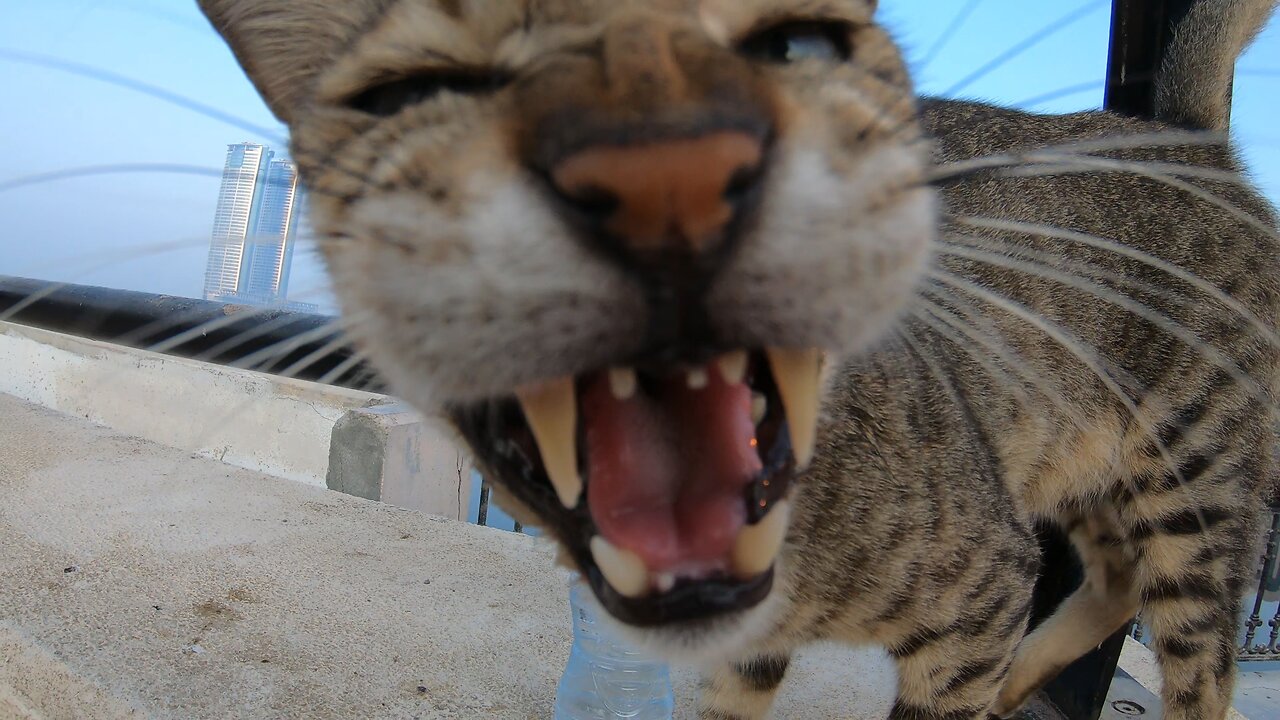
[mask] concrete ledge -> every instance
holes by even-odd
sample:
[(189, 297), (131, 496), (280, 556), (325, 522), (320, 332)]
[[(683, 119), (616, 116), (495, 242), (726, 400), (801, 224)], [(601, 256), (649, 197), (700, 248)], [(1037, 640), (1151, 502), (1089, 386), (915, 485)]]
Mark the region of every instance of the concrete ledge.
[[(554, 693), (570, 644), (565, 575), (554, 569), (551, 548), (533, 538), (432, 517), (254, 473), (147, 442), (0, 395), (0, 619), (0, 718), (316, 718), (550, 718)], [(882, 718), (891, 704), (894, 674), (882, 653), (825, 648), (803, 653), (789, 674), (776, 718)], [(676, 675), (680, 718), (692, 718), (696, 681), (692, 672)]]
[(466, 519), (472, 492), (469, 461), (433, 423), (387, 397), (171, 357), (0, 322), (0, 392), (138, 437), (247, 469), (455, 519)]
[(326, 483), (329, 489), (367, 499), (460, 520), (468, 519), (472, 491), (471, 462), (453, 443), (442, 428), (401, 403), (349, 410), (335, 425), (332, 432)]
[(12, 324), (0, 323), (0, 392), (154, 442), (216, 458), (222, 462), (313, 485), (324, 487), (332, 427), (349, 410), (388, 402), (383, 396), (292, 380), (156, 354)]

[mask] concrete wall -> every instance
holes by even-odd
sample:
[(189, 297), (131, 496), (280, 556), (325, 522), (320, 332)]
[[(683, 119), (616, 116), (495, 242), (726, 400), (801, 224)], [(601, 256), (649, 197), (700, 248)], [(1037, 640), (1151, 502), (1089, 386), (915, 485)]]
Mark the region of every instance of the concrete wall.
[[(388, 397), (161, 355), (0, 322), (0, 392), (141, 438), (249, 470), (463, 520), (470, 502), (471, 484), (458, 481), (469, 473), (469, 464), (437, 426)], [(342, 461), (331, 469), (331, 457)]]

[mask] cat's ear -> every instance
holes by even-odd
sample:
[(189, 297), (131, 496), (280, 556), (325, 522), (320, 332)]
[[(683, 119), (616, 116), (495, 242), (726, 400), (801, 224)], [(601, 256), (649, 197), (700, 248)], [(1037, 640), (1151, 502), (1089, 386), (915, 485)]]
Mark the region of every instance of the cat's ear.
[(287, 124), (297, 117), (299, 110), (312, 101), (316, 78), (351, 41), (353, 37), (375, 19), (387, 3), (380, 0), (198, 0), (198, 4), (216, 29), (225, 39), (240, 63), (272, 111)]

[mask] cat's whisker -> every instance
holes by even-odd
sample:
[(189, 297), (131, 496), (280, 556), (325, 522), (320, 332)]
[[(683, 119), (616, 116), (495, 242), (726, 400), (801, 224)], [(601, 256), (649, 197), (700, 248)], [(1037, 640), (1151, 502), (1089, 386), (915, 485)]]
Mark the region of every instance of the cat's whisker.
[(356, 320), (350, 317), (334, 320), (284, 339), (244, 356), (228, 364), (229, 367), (242, 369), (266, 371), (274, 364), (306, 346), (318, 342), (330, 342), (342, 334), (345, 327)]
[(1095, 81), (1063, 87), (1052, 91), (1046, 92), (1011, 103), (1011, 106), (1021, 108), (1032, 108), (1038, 105), (1073, 95), (1096, 92), (1106, 88), (1106, 81)]
[(1033, 177), (1093, 173), (1134, 173), (1138, 169), (1148, 172), (1156, 172), (1172, 177), (1195, 178), (1245, 187), (1249, 186), (1248, 181), (1236, 173), (1229, 172), (1185, 164), (1153, 161), (1118, 160), (1090, 155), (1053, 152), (1055, 153), (1029, 153), (1024, 156), (1025, 164), (1009, 166), (999, 170), (1000, 177)]
[(895, 329), (895, 332), (930, 369), (930, 373), (944, 386), (953, 385), (942, 372), (935, 359), (914, 332), (910, 324), (915, 323), (921, 326), (920, 332), (936, 335), (948, 341), (971, 357), (996, 384), (1012, 393), (1025, 412), (1035, 407), (1025, 388), (1011, 373), (990, 360), (986, 355), (978, 351), (957, 332), (920, 309), (913, 309), (908, 313), (910, 321)]
[[(1213, 205), (1226, 212), (1233, 218), (1273, 239), (1280, 238), (1280, 232), (1267, 222), (1248, 213), (1216, 194), (1177, 178), (1170, 173), (1150, 170), (1141, 163), (1128, 162), (1126, 171), (1175, 188)], [(1080, 162), (1078, 158), (1071, 162)]]
[(1058, 18), (1014, 45), (957, 82), (940, 94), (946, 97), (954, 97), (977, 81), (1056, 34), (1097, 11), (1111, 4), (1110, 0), (1092, 0)]
[[(959, 314), (924, 296), (918, 296), (917, 302), (922, 303), (920, 309), (925, 315), (913, 311), (914, 316), (929, 325), (934, 331), (942, 333), (965, 350), (986, 369), (987, 355), (993, 356), (1022, 378), (1022, 382), (1009, 384), (1026, 402), (1027, 407), (1033, 407), (1026, 391), (1027, 384), (1032, 385), (1060, 411), (1064, 417), (1074, 422), (1078, 419), (1059, 389), (1052, 386), (1045, 377), (1004, 343), (998, 329), (989, 326), (980, 328), (962, 318)], [(958, 298), (947, 296), (946, 301), (973, 307)], [(1001, 370), (1002, 374), (1009, 378), (1009, 372)], [(940, 295), (946, 295), (945, 290), (939, 290)]]
[(1245, 320), (1264, 338), (1275, 347), (1280, 348), (1280, 333), (1237, 300), (1216, 286), (1181, 267), (1135, 247), (1090, 234), (1041, 224), (993, 218), (946, 214), (947, 219), (956, 224), (981, 229), (1052, 238), (1081, 244), (1131, 259), (1161, 271), (1184, 282), (1225, 306)]
[[(325, 374), (317, 379), (316, 382), (322, 385), (332, 385), (342, 378), (356, 369), (363, 364), (367, 363), (369, 359), (367, 355), (362, 351), (356, 351), (349, 357), (337, 365)], [(352, 383), (358, 386), (366, 386), (366, 381)]]
[(1181, 324), (1144, 304), (1098, 283), (1079, 277), (1060, 272), (1050, 266), (1018, 259), (1003, 254), (953, 245), (939, 250), (943, 254), (967, 259), (1053, 281), (1088, 294), (1125, 310), (1160, 328), (1193, 349), (1212, 364), (1227, 373), (1234, 381), (1270, 407), (1276, 407), (1269, 397), (1271, 393), (1256, 381), (1235, 362), (1226, 356), (1214, 345), (1205, 341)]
[(0, 192), (7, 192), (42, 184), (89, 177), (140, 174), (185, 175), (216, 178), (222, 176), (222, 168), (184, 164), (164, 163), (123, 163), (106, 165), (90, 165), (18, 177), (0, 181)]
[(1177, 177), (1191, 177), (1243, 186), (1249, 183), (1237, 174), (1183, 164), (1154, 161), (1115, 160), (1082, 153), (1073, 153), (1055, 150), (1048, 151), (1036, 150), (1024, 152), (992, 155), (936, 166), (928, 177), (933, 184), (942, 184), (977, 174), (994, 173), (1002, 177), (1025, 177), (1065, 175), (1092, 172), (1132, 172), (1136, 169), (1165, 173)]
[[(1121, 373), (1106, 360), (1091, 350), (1072, 333), (1017, 302), (943, 269), (934, 267), (928, 272), (931, 278), (1007, 313), (1040, 331), (1073, 356), (1099, 380), (1103, 386), (1123, 407), (1154, 447), (1172, 478), (1182, 487), (1187, 487), (1186, 478), (1162, 439), (1153, 421), (1145, 415), (1119, 384), (1113, 375)], [(1201, 528), (1206, 530), (1209, 526), (1200, 507), (1193, 507)], [(1122, 479), (1133, 493), (1137, 491), (1132, 478), (1126, 476)]]
[(351, 345), (351, 339), (343, 333), (337, 336), (332, 340), (322, 345), (315, 350), (280, 371), (277, 375), (287, 378), (293, 378), (312, 367), (320, 361), (336, 352)]
[(983, 0), (968, 0), (966, 4), (957, 12), (944, 30), (919, 62), (920, 67), (929, 68), (941, 51), (957, 33), (981, 3)]
[(939, 239), (940, 244), (980, 249), (1018, 258), (1027, 259), (1052, 268), (1063, 269), (1085, 280), (1105, 280), (1134, 291), (1138, 291), (1182, 307), (1188, 306), (1191, 302), (1190, 298), (1165, 286), (1157, 286), (1111, 270), (1099, 263), (1077, 258), (1069, 259), (1063, 256), (1021, 245), (996, 237), (952, 231), (943, 234)]
[(4, 48), (0, 48), (0, 60), (21, 64), (42, 67), (72, 74), (137, 92), (255, 134), (278, 144), (284, 144), (288, 141), (280, 131), (261, 126), (217, 108), (168, 90), (96, 67), (68, 61), (60, 58)]

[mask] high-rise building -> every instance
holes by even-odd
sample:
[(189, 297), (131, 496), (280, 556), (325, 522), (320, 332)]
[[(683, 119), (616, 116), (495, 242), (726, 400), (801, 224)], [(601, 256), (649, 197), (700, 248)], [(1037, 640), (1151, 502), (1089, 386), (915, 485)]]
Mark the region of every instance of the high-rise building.
[(205, 299), (266, 305), (282, 305), (286, 303), (290, 268), (302, 200), (296, 166), (287, 159), (276, 159), (272, 150), (265, 146), (248, 142), (229, 145), (212, 235), (205, 280), (204, 295)]
[(298, 172), (293, 163), (283, 159), (272, 159), (267, 169), (255, 231), (250, 235), (247, 246), (248, 261), (241, 286), (240, 294), (252, 300), (267, 303), (283, 302), (286, 298), (297, 224), (296, 217), (299, 213)]
[(204, 299), (213, 300), (236, 294), (239, 290), (245, 248), (258, 195), (259, 175), (271, 153), (265, 146), (248, 143), (229, 145), (215, 216), (207, 265), (204, 290)]

